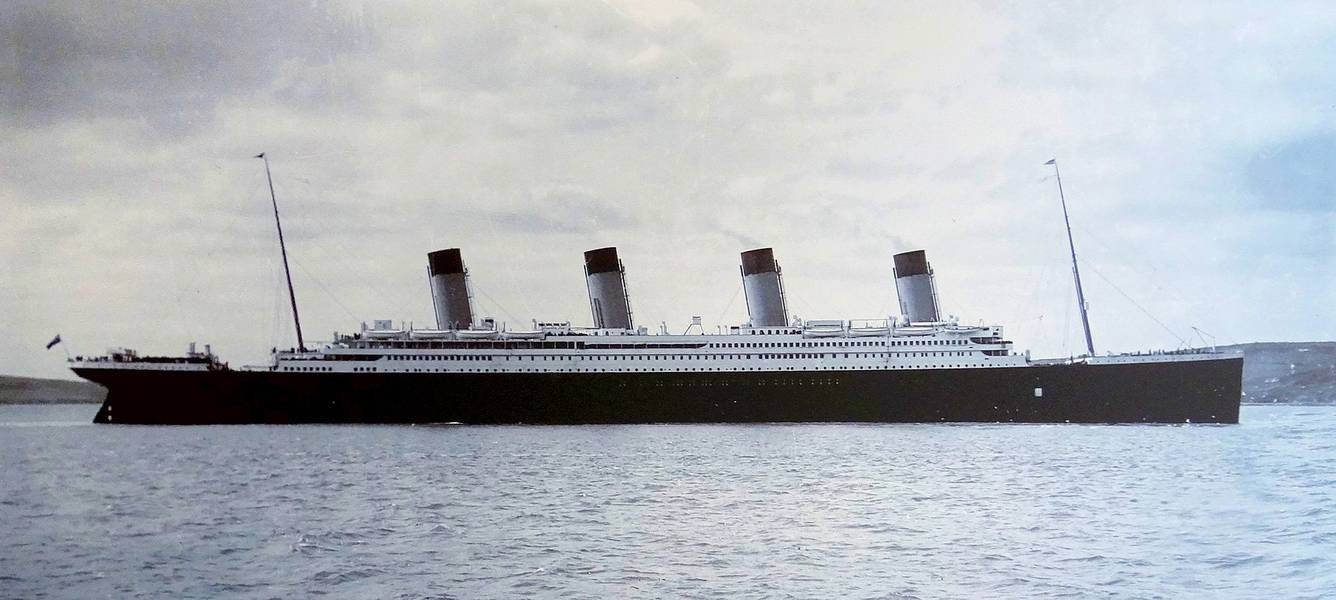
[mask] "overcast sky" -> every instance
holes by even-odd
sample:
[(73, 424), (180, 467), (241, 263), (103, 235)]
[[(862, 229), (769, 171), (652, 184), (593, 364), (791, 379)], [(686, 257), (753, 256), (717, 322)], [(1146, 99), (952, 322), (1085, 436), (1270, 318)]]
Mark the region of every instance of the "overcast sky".
[[(182, 352), (189, 341), (209, 342), (233, 365), (266, 361), (269, 347), (294, 345), (260, 151), (270, 155), (306, 336), (318, 340), (379, 317), (433, 325), (424, 254), (437, 248), (462, 247), (480, 311), (523, 329), (533, 319), (590, 323), (581, 252), (615, 244), (626, 265), (636, 323), (680, 332), (698, 314), (709, 329), (746, 320), (738, 272), (739, 252), (771, 245), (784, 270), (791, 311), (805, 318), (876, 318), (897, 312), (889, 258), (894, 252), (925, 248), (936, 272), (945, 313), (1004, 325), (1017, 346), (1048, 357), (1079, 352), (1081, 344), (1057, 189), (1047, 159), (1060, 160), (1098, 351), (1201, 344), (1194, 326), (1221, 342), (1336, 340), (1336, 15), (1329, 3), (871, 2), (864, 4), (671, 1), (639, 3), (234, 3), (6, 2), (0, 5), (0, 373), (69, 378), (63, 357), (126, 346), (153, 353)], [(41, 349), (58, 332), (65, 348)]]

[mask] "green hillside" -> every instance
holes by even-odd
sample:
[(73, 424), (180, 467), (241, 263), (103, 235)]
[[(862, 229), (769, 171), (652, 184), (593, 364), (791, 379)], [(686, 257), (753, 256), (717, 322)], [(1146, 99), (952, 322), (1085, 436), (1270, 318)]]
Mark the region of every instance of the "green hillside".
[(1314, 342), (1300, 343), (1285, 342), (1281, 343), (1251, 343), (1225, 347), (1221, 349), (1242, 349), (1245, 358), (1243, 379), (1244, 402), (1253, 403), (1320, 404), (1336, 404), (1336, 342)]
[(83, 381), (43, 379), (0, 375), (0, 404), (90, 403), (100, 403), (106, 395), (106, 390), (98, 385)]

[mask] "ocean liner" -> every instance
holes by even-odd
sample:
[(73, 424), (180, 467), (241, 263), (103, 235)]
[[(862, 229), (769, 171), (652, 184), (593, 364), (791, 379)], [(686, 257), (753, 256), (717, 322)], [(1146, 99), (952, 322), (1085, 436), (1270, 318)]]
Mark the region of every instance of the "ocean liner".
[[(158, 424), (340, 423), (575, 424), (803, 422), (1238, 423), (1243, 357), (1207, 349), (1099, 355), (1094, 352), (1072, 243), (1073, 271), (1087, 347), (1085, 356), (1058, 360), (1036, 360), (1015, 351), (1000, 326), (959, 324), (940, 313), (932, 269), (922, 249), (894, 254), (892, 268), (901, 316), (874, 320), (800, 320), (789, 316), (780, 266), (769, 247), (742, 252), (740, 272), (750, 322), (711, 333), (702, 330), (698, 316), (685, 334), (652, 333), (634, 323), (623, 266), (614, 247), (589, 250), (583, 258), (593, 326), (577, 327), (568, 322), (534, 322), (531, 329), (514, 330), (475, 314), (467, 269), (458, 247), (429, 253), (426, 265), (436, 320), (435, 329), (401, 328), (386, 320), (308, 348), (301, 330), (290, 274), (286, 276), (298, 342), (295, 348), (274, 351), (267, 366), (233, 368), (207, 347), (174, 357), (141, 356), (126, 349), (71, 360), (74, 372), (110, 390), (94, 421), (101, 423)], [(286, 272), (288, 260), (268, 165), (264, 160)]]

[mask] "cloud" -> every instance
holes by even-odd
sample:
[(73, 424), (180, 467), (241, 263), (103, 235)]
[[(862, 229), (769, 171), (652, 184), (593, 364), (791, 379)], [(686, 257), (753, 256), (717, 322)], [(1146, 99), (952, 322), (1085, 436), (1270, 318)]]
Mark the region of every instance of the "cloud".
[[(1320, 167), (1330, 153), (1332, 17), (1322, 4), (1217, 7), (1203, 4), (1030, 6), (964, 2), (817, 7), (804, 3), (350, 3), (7, 3), (0, 6), (1, 163), (0, 318), (17, 339), (47, 341), (55, 328), (88, 351), (125, 343), (165, 352), (204, 336), (235, 363), (265, 360), (263, 351), (286, 340), (281, 277), (267, 187), (255, 152), (269, 152), (305, 320), (314, 331), (347, 328), (375, 316), (429, 322), (431, 311), (422, 275), (426, 251), (461, 246), (489, 311), (516, 319), (579, 319), (588, 314), (579, 258), (583, 250), (615, 244), (628, 268), (637, 317), (678, 330), (695, 313), (727, 323), (746, 319), (736, 295), (738, 251), (773, 246), (806, 316), (874, 317), (895, 310), (888, 257), (909, 247), (928, 250), (949, 313), (1008, 324), (1017, 343), (1054, 355), (1078, 339), (1059, 323), (1072, 304), (1059, 202), (1045, 159), (1059, 156), (1082, 259), (1108, 276), (1088, 282), (1099, 323), (1102, 348), (1137, 348), (1166, 342), (1162, 330), (1121, 299), (1120, 289), (1167, 323), (1190, 323), (1237, 340), (1336, 336), (1331, 307), (1304, 298), (1332, 298), (1330, 179)], [(16, 345), (0, 345), (4, 371), (60, 375), (63, 366)]]
[[(202, 2), (164, 4), (122, 1), (57, 3), (24, 2), (10, 3), (5, 10), (6, 42), (15, 66), (2, 101), (20, 127), (55, 125), (65, 120), (110, 117), (142, 120), (151, 127), (177, 135), (211, 125), (216, 106), (224, 99), (268, 88), (294, 64), (309, 67), (334, 64), (343, 56), (375, 46), (380, 42), (355, 11), (333, 8), (305, 9), (297, 2), (273, 2), (244, 6)], [(311, 94), (287, 93), (279, 96), (310, 106)]]
[(1336, 211), (1336, 174), (1332, 168), (1332, 160), (1336, 155), (1336, 135), (1327, 133), (1287, 141), (1258, 152), (1248, 159), (1243, 170), (1250, 196), (1262, 208), (1303, 213), (1330, 214)]
[(542, 191), (533, 195), (522, 211), (504, 211), (487, 214), (482, 217), (489, 220), (500, 230), (530, 235), (563, 234), (590, 234), (631, 228), (638, 224), (637, 219), (614, 204), (596, 197), (587, 189), (559, 187)]

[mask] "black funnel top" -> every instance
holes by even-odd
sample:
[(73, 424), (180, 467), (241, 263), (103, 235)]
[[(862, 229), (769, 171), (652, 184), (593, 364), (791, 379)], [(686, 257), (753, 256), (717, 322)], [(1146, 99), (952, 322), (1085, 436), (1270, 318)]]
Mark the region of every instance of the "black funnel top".
[(893, 256), (895, 273), (896, 277), (905, 277), (930, 273), (925, 251), (921, 250), (916, 250), (897, 254)]
[(771, 248), (762, 248), (744, 252), (741, 254), (742, 264), (742, 268), (744, 276), (760, 273), (771, 272), (777, 272), (775, 261), (773, 256), (773, 252)]
[(615, 247), (607, 247), (584, 252), (584, 256), (585, 264), (588, 274), (607, 272), (615, 272), (620, 270), (620, 265)]
[(459, 248), (452, 248), (432, 252), (428, 254), (429, 266), (430, 275), (461, 273), (465, 272), (462, 260), (462, 255)]

